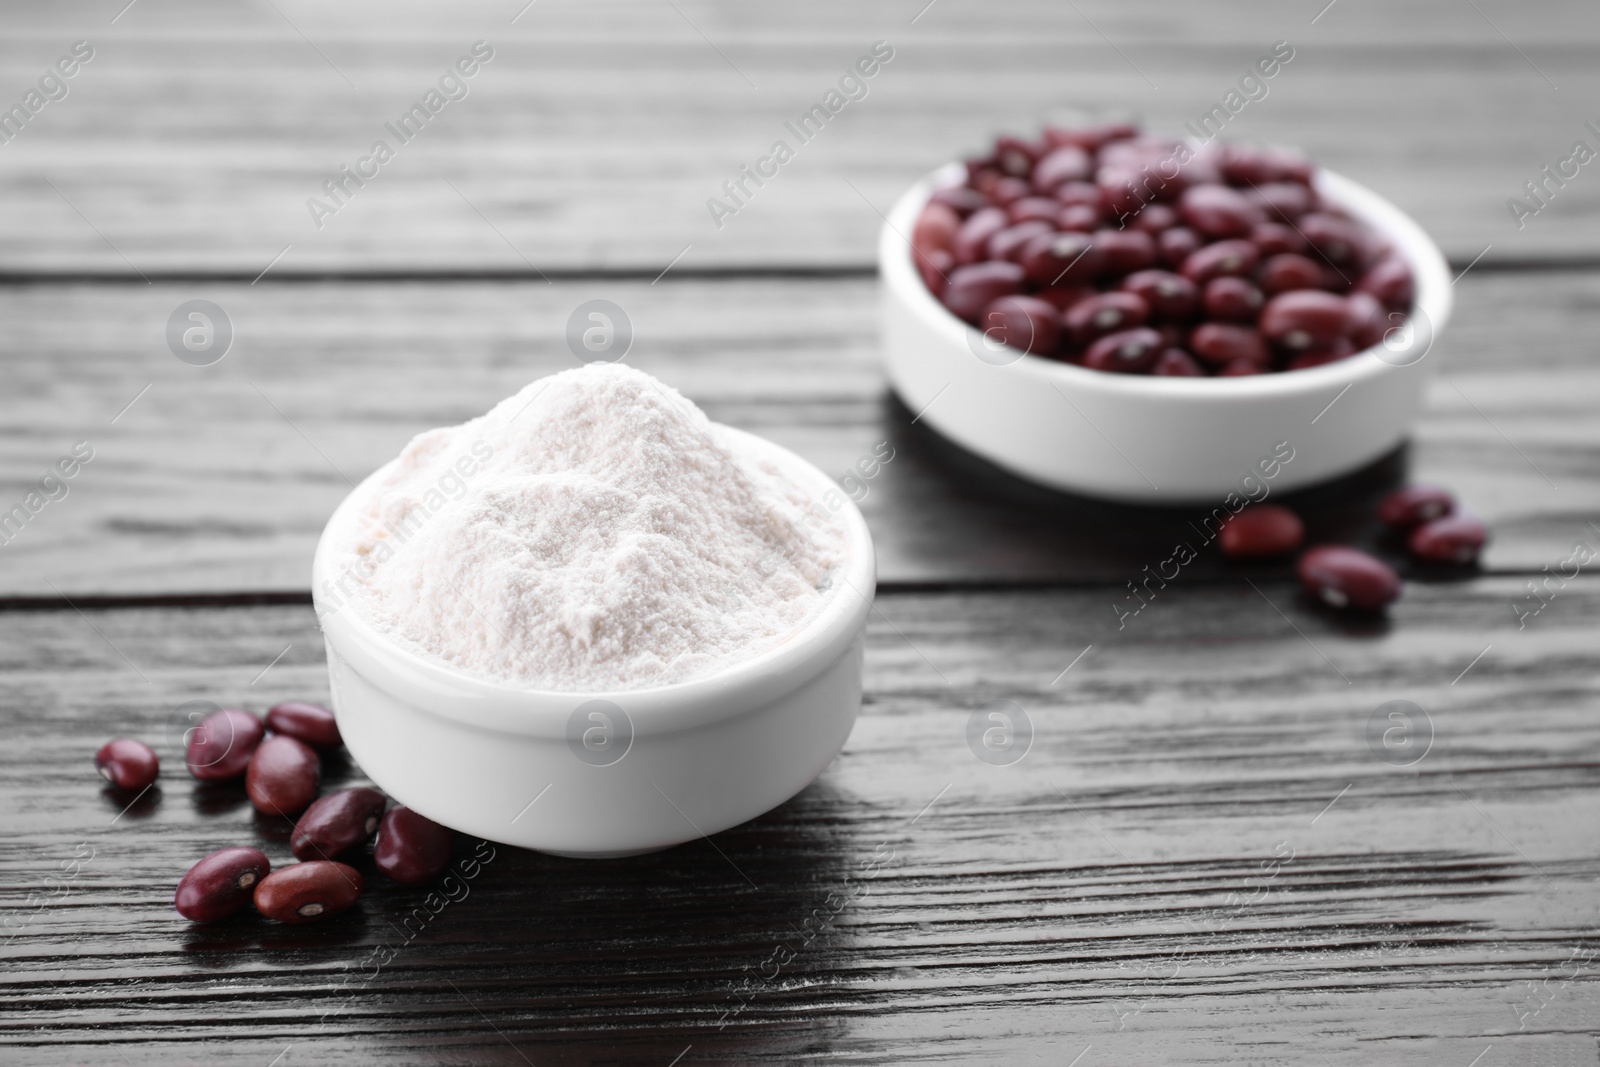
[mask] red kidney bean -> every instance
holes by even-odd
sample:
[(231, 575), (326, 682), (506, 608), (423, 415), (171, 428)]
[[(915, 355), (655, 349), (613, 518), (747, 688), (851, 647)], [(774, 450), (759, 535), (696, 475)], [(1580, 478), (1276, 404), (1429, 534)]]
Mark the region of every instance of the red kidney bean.
[(1392, 491), (1383, 498), (1378, 509), (1378, 516), (1383, 523), (1398, 530), (1408, 530), (1430, 521), (1452, 514), (1455, 508), (1455, 499), (1449, 492), (1441, 488), (1427, 485), (1408, 485)]
[(1102, 271), (1103, 256), (1089, 235), (1071, 232), (1035, 236), (1025, 244), (1018, 259), (1028, 279), (1046, 286), (1080, 284), (1091, 281)]
[(1090, 369), (1123, 373), (1147, 373), (1153, 366), (1163, 346), (1163, 339), (1157, 331), (1147, 328), (1136, 328), (1106, 335), (1095, 341), (1084, 353), (1082, 365)]
[(1232, 183), (1246, 186), (1289, 181), (1309, 185), (1313, 175), (1313, 166), (1305, 156), (1293, 150), (1276, 147), (1260, 147), (1234, 144), (1228, 146), (1223, 158), (1221, 167), (1223, 175)]
[(1381, 342), (1391, 325), (1389, 313), (1377, 298), (1366, 292), (1353, 292), (1346, 298), (1349, 321), (1348, 334), (1356, 351), (1364, 350)]
[(1042, 289), (1035, 296), (1049, 303), (1059, 311), (1064, 311), (1082, 300), (1097, 295), (1098, 290), (1089, 285), (1063, 285)]
[(292, 852), (300, 860), (332, 859), (368, 840), (375, 832), (385, 806), (385, 797), (376, 790), (368, 788), (353, 788), (321, 797), (310, 806), (296, 823), (290, 838)]
[(1251, 230), (1249, 238), (1256, 247), (1263, 259), (1280, 254), (1301, 254), (1308, 250), (1309, 246), (1303, 237), (1292, 227), (1267, 221), (1256, 226)]
[(1324, 213), (1309, 213), (1298, 222), (1301, 233), (1315, 250), (1330, 263), (1339, 268), (1359, 269), (1368, 255), (1367, 239), (1363, 230), (1354, 222)]
[(993, 156), (996, 165), (1003, 173), (1013, 177), (1027, 177), (1032, 170), (1043, 147), (1017, 137), (1008, 135), (1001, 135), (996, 140)]
[(1146, 205), (1128, 224), (1134, 229), (1154, 235), (1179, 224), (1179, 216), (1177, 210), (1168, 204), (1152, 203)]
[(264, 723), (270, 731), (291, 736), (317, 749), (326, 750), (337, 748), (343, 743), (334, 713), (327, 707), (306, 702), (291, 701), (278, 704), (269, 709)]
[(1162, 350), (1151, 372), (1155, 376), (1206, 376), (1206, 371), (1190, 354), (1181, 348), (1169, 347)]
[(1284, 370), (1303, 370), (1348, 358), (1358, 350), (1348, 338), (1339, 338), (1331, 342), (1315, 345), (1298, 353), (1284, 365)]
[(1242, 361), (1253, 363), (1260, 369), (1270, 365), (1271, 354), (1261, 334), (1253, 327), (1233, 324), (1208, 322), (1196, 327), (1190, 334), (1188, 349), (1201, 359), (1215, 366), (1224, 367)]
[(1290, 350), (1304, 350), (1318, 344), (1326, 344), (1344, 336), (1350, 328), (1350, 315), (1346, 300), (1338, 295), (1318, 290), (1295, 290), (1273, 296), (1261, 311), (1259, 322), (1260, 330), (1266, 337)]
[(1481, 550), (1488, 540), (1488, 531), (1482, 521), (1470, 515), (1451, 515), (1429, 521), (1413, 529), (1408, 540), (1408, 548), (1414, 557), (1425, 562), (1464, 565), (1475, 563)]
[(1020, 291), (1023, 281), (1023, 268), (1014, 263), (1003, 261), (988, 261), (957, 267), (950, 272), (948, 283), (942, 298), (945, 305), (955, 316), (974, 323), (983, 308), (1002, 296), (1012, 295)]
[(1012, 202), (1006, 209), (1009, 219), (1013, 224), (1033, 220), (1053, 221), (1062, 208), (1059, 202), (1050, 197), (1036, 196), (1028, 196)]
[(982, 258), (990, 238), (1008, 225), (1006, 211), (999, 207), (985, 207), (973, 213), (965, 220), (952, 243), (951, 250), (958, 265), (974, 264)]
[(1389, 307), (1398, 310), (1408, 310), (1413, 300), (1415, 291), (1413, 275), (1408, 265), (1399, 256), (1391, 255), (1382, 259), (1364, 273), (1354, 286), (1357, 291), (1371, 294)]
[(157, 755), (148, 745), (133, 739), (119, 738), (108, 742), (99, 749), (95, 757), (95, 763), (101, 777), (118, 788), (125, 789), (142, 790), (156, 781), (159, 773), (159, 761)]
[(246, 776), (246, 790), (253, 805), (258, 811), (292, 817), (300, 813), (316, 798), (320, 783), (320, 763), (315, 750), (288, 735), (276, 734), (269, 737), (258, 746), (250, 762)]
[(174, 906), (181, 915), (193, 921), (208, 922), (220, 920), (237, 913), (250, 903), (254, 888), (270, 873), (271, 865), (267, 856), (256, 848), (237, 846), (212, 852), (192, 866), (179, 882), (174, 895)]
[(998, 232), (991, 237), (986, 248), (987, 257), (992, 260), (1008, 259), (1014, 262), (1018, 260), (1023, 246), (1032, 238), (1043, 235), (1050, 235), (1056, 232), (1052, 223), (1043, 220), (1035, 219), (1010, 226)]
[(1085, 182), (1093, 173), (1093, 162), (1089, 154), (1080, 147), (1072, 145), (1063, 145), (1052, 150), (1037, 162), (1032, 172), (1032, 180), (1035, 188), (1042, 191), (1050, 191), (1067, 182)]
[(1310, 549), (1301, 556), (1297, 565), (1297, 576), (1307, 591), (1332, 607), (1365, 612), (1378, 612), (1399, 597), (1402, 584), (1396, 572), (1385, 563), (1362, 551), (1344, 546), (1322, 545)]
[(987, 197), (975, 189), (964, 186), (949, 186), (937, 190), (930, 196), (930, 202), (939, 203), (951, 208), (961, 217), (965, 218), (980, 209), (990, 205)]
[(935, 298), (942, 298), (946, 288), (948, 276), (955, 267), (954, 257), (947, 251), (936, 249), (925, 254), (914, 254), (913, 257), (916, 268), (930, 292)]
[(1258, 278), (1261, 288), (1269, 295), (1300, 289), (1314, 289), (1323, 287), (1327, 268), (1303, 255), (1291, 253), (1272, 255), (1263, 263), (1258, 273)]
[(363, 876), (354, 868), (336, 861), (314, 860), (285, 867), (267, 876), (256, 887), (253, 899), (256, 910), (268, 918), (287, 923), (303, 923), (314, 922), (345, 911), (354, 905), (363, 888)]
[(1064, 206), (1084, 206), (1094, 209), (1097, 213), (1105, 211), (1106, 206), (1105, 197), (1099, 186), (1091, 182), (1068, 182), (1054, 188), (1053, 197)]
[(186, 766), (195, 778), (209, 781), (235, 778), (244, 773), (265, 731), (262, 721), (255, 715), (239, 709), (221, 709), (207, 716), (190, 732), (186, 748)]
[(1084, 232), (1089, 232), (1098, 228), (1102, 217), (1098, 210), (1087, 205), (1075, 204), (1062, 207), (1054, 217), (1055, 226), (1062, 230)]
[(1157, 246), (1154, 239), (1150, 234), (1137, 230), (1121, 230), (1101, 229), (1093, 234), (1094, 243), (1104, 257), (1104, 273), (1111, 276), (1119, 276), (1154, 267), (1158, 260)]
[(1087, 345), (1103, 336), (1144, 325), (1150, 311), (1144, 300), (1134, 293), (1118, 291), (1098, 294), (1076, 303), (1062, 315), (1062, 321), (1073, 340), (1079, 345)]
[(1060, 317), (1056, 307), (1045, 301), (1031, 296), (1014, 295), (999, 298), (987, 306), (979, 317), (978, 327), (995, 343), (1003, 344), (1030, 354), (1049, 354), (1057, 348), (1061, 333)]
[(1219, 241), (1199, 248), (1185, 260), (1179, 269), (1182, 274), (1198, 285), (1203, 285), (1215, 277), (1226, 276), (1246, 276), (1252, 274), (1259, 262), (1259, 253), (1253, 244), (1246, 240), (1232, 239)]
[(1265, 365), (1250, 359), (1241, 358), (1230, 361), (1222, 366), (1217, 372), (1218, 377), (1248, 376), (1266, 373), (1269, 368)]
[(1265, 303), (1265, 297), (1259, 288), (1244, 278), (1226, 276), (1214, 278), (1207, 283), (1203, 292), (1202, 303), (1206, 314), (1214, 319), (1235, 322), (1253, 323)]
[(1185, 189), (1178, 201), (1178, 210), (1184, 221), (1189, 227), (1206, 236), (1216, 238), (1242, 237), (1248, 235), (1255, 226), (1265, 221), (1261, 210), (1236, 190), (1223, 185), (1200, 185)]
[(1159, 322), (1182, 322), (1191, 318), (1198, 309), (1200, 300), (1199, 290), (1194, 283), (1178, 274), (1161, 270), (1146, 270), (1130, 274), (1121, 282), (1121, 288), (1142, 298), (1148, 306), (1152, 318)]
[(1281, 505), (1253, 504), (1226, 519), (1218, 529), (1218, 542), (1225, 556), (1241, 559), (1259, 559), (1287, 555), (1299, 547), (1305, 536), (1304, 524), (1295, 512)]
[(1137, 127), (1124, 123), (1115, 123), (1071, 128), (1046, 125), (1043, 132), (1046, 143), (1055, 146), (1072, 145), (1089, 152), (1097, 151), (1106, 144), (1132, 137), (1138, 133)]
[(961, 225), (961, 219), (955, 210), (943, 204), (932, 202), (925, 206), (914, 226), (911, 241), (912, 248), (919, 253), (926, 253), (935, 249), (950, 250)]
[(1118, 166), (1100, 166), (1095, 175), (1095, 181), (1101, 191), (1106, 205), (1111, 215), (1119, 219), (1129, 216), (1136, 212), (1147, 202), (1156, 198), (1147, 177), (1139, 173), (1137, 169)]
[(380, 824), (374, 858), (378, 868), (395, 881), (407, 884), (426, 882), (438, 876), (449, 863), (452, 843), (451, 831), (404, 806), (392, 809), (385, 814)]
[(1004, 207), (1016, 200), (1031, 194), (1033, 190), (1030, 182), (1020, 178), (1011, 176), (1004, 176), (995, 180), (989, 188), (984, 190), (994, 204)]
[(1158, 249), (1164, 262), (1176, 270), (1195, 252), (1200, 248), (1202, 243), (1198, 234), (1184, 226), (1174, 226), (1160, 232), (1157, 236)]
[(1315, 198), (1308, 186), (1295, 182), (1270, 182), (1240, 190), (1246, 197), (1263, 209), (1268, 218), (1293, 223), (1315, 208)]

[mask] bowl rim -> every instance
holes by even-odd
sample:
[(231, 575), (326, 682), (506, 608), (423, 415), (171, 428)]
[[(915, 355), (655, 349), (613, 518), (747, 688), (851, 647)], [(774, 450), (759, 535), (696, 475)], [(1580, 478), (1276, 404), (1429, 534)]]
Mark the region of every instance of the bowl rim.
[[(1082, 392), (1127, 397), (1175, 397), (1196, 402), (1295, 397), (1324, 393), (1328, 386), (1367, 380), (1424, 361), (1429, 352), (1408, 364), (1390, 364), (1376, 356), (1376, 345), (1344, 359), (1301, 370), (1245, 376), (1192, 378), (1104, 372), (1029, 354), (995, 368), (1035, 379), (1042, 385), (1070, 386)], [(1412, 308), (1421, 311), (1431, 330), (1430, 350), (1448, 321), (1453, 305), (1452, 280), (1447, 262), (1433, 240), (1410, 216), (1382, 196), (1349, 178), (1319, 167), (1313, 176), (1316, 190), (1386, 237), (1412, 268), (1417, 288)], [(912, 262), (909, 237), (918, 215), (935, 190), (963, 182), (965, 165), (952, 161), (926, 174), (900, 196), (880, 229), (879, 274), (895, 296), (953, 344), (967, 345), (974, 328), (948, 311), (930, 292)]]
[(368, 623), (348, 602), (330, 608), (324, 585), (334, 574), (335, 538), (366, 489), (399, 461), (397, 456), (367, 476), (336, 508), (320, 536), (312, 567), (313, 606), (330, 650), (348, 661), (366, 681), (399, 700), (443, 718), (486, 729), (549, 739), (566, 738), (568, 718), (579, 705), (605, 700), (625, 710), (636, 737), (665, 734), (721, 722), (761, 708), (808, 683), (848, 651), (864, 627), (875, 591), (875, 552), (868, 526), (852, 499), (820, 469), (783, 446), (738, 428), (723, 426), (758, 452), (762, 452), (813, 494), (813, 505), (829, 510), (822, 497), (831, 490), (842, 503), (833, 513), (846, 534), (845, 558), (815, 615), (778, 645), (710, 676), (640, 689), (578, 691), (521, 688), (476, 677), (399, 644)]

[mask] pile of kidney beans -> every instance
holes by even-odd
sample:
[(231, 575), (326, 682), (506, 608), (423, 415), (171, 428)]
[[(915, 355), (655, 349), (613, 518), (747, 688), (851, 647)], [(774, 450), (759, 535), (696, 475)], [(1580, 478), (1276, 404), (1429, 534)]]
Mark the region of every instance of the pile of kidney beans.
[(1314, 165), (1292, 150), (1216, 143), (1196, 148), (1124, 124), (1082, 129), (1045, 128), (1039, 141), (1001, 136), (987, 155), (967, 160), (967, 182), (935, 191), (913, 228), (913, 260), (930, 291), (946, 308), (996, 341), (1025, 352), (1103, 371), (1174, 376), (1235, 376), (1313, 367), (1364, 351), (1404, 322), (1415, 294), (1411, 268), (1380, 235), (1319, 196), (1313, 186)]
[[(1394, 490), (1379, 503), (1378, 518), (1404, 541), (1410, 555), (1421, 563), (1463, 566), (1474, 564), (1488, 539), (1487, 526), (1476, 517), (1457, 512), (1454, 497), (1442, 488), (1415, 484)], [(1400, 596), (1401, 580), (1392, 567), (1372, 555), (1348, 546), (1322, 545), (1308, 549), (1297, 561), (1297, 576), (1310, 595), (1335, 608), (1366, 612), (1378, 612)], [(1284, 556), (1298, 550), (1304, 539), (1304, 523), (1290, 508), (1274, 504), (1256, 504), (1245, 507), (1221, 523), (1217, 539), (1224, 554), (1236, 559), (1259, 559)]]
[[(364, 887), (361, 873), (337, 857), (349, 858), (377, 834), (372, 859), (379, 870), (395, 881), (412, 885), (436, 879), (450, 862), (452, 832), (402, 805), (386, 811), (385, 796), (372, 788), (353, 788), (320, 797), (321, 753), (338, 748), (343, 743), (332, 711), (319, 705), (291, 701), (271, 707), (264, 720), (241, 709), (219, 709), (187, 733), (185, 763), (192, 777), (204, 782), (242, 781), (252, 805), (263, 814), (298, 817), (289, 842), (297, 863), (273, 871), (269, 858), (256, 847), (227, 847), (206, 855), (179, 880), (173, 901), (178, 912), (190, 920), (208, 922), (230, 917), (252, 904), (261, 915), (283, 922), (309, 923), (350, 909)], [(97, 752), (95, 762), (101, 776), (120, 790), (143, 790), (158, 780), (160, 759), (146, 743), (121, 737), (109, 742)]]

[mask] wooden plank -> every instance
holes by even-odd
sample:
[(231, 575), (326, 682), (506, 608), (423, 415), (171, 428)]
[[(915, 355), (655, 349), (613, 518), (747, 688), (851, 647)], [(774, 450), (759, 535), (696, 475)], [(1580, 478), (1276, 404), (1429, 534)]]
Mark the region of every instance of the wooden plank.
[[(253, 817), (236, 788), (198, 789), (173, 766), (163, 724), (177, 703), (198, 697), (251, 706), (326, 693), (319, 633), (306, 607), (1, 613), (0, 911), (15, 933), (0, 946), (0, 1042), (26, 1063), (142, 1062), (347, 1063), (381, 1054), (398, 1061), (667, 1063), (689, 1048), (682, 1062), (1069, 1063), (1188, 1062), (1468, 1062), (1490, 1045), (1500, 1062), (1585, 1062), (1597, 1018), (1592, 885), (1600, 870), (1593, 829), (1600, 810), (1599, 582), (1584, 575), (1522, 631), (1505, 607), (1521, 583), (1499, 578), (1415, 589), (1382, 627), (1348, 626), (1303, 603), (1281, 582), (1177, 588), (1119, 633), (1099, 591), (883, 595), (869, 630), (865, 711), (843, 755), (794, 802), (706, 843), (626, 861), (579, 862), (501, 848), (460, 899), (407, 937), (404, 920), (426, 895), (374, 877), (358, 913), (323, 926), (292, 929), (246, 920), (203, 931), (170, 912), (170, 887), (189, 861), (222, 843), (252, 842), (285, 859), (284, 827)], [(148, 738), (169, 762), (160, 790), (125, 814), (92, 776), (90, 753), (113, 733)], [(1001, 698), (1025, 709), (1036, 731), (1031, 751), (1011, 767), (979, 763), (963, 741), (970, 714)], [(1380, 762), (1366, 737), (1373, 709), (1392, 698), (1418, 702), (1432, 721), (1432, 748), (1409, 768)], [(63, 875), (81, 841), (93, 858)], [(367, 963), (382, 944), (397, 950), (384, 966)], [(344, 766), (329, 785), (362, 780)]]
[[(1126, 582), (1166, 557), (1206, 509), (1158, 510), (1111, 506), (1030, 488), (946, 446), (889, 395), (876, 353), (876, 284), (869, 279), (767, 279), (741, 282), (261, 285), (0, 287), (0, 348), (12, 353), (0, 405), (0, 505), (8, 509), (57, 457), (83, 438), (97, 450), (64, 499), (50, 504), (0, 552), (0, 595), (174, 594), (306, 589), (314, 540), (339, 498), (419, 431), (471, 418), (536, 377), (575, 365), (562, 339), (566, 318), (582, 300), (603, 296), (625, 307), (637, 331), (630, 361), (680, 388), (718, 419), (770, 437), (839, 477), (885, 439), (897, 450), (861, 500), (878, 545), (881, 579), (888, 582)], [(1567, 558), (1579, 538), (1600, 546), (1600, 431), (1591, 415), (1600, 396), (1600, 372), (1586, 339), (1600, 329), (1600, 273), (1479, 274), (1474, 270), (1459, 283), (1460, 311), (1432, 355), (1442, 370), (1409, 453), (1343, 484), (1298, 497), (1315, 536), (1377, 544), (1371, 513), (1376, 496), (1404, 473), (1449, 485), (1496, 530), (1486, 563), (1493, 570), (1538, 572)], [(222, 362), (200, 369), (180, 362), (165, 348), (165, 319), (179, 303), (202, 295), (221, 304), (236, 325), (234, 349)], [(1208, 549), (1185, 573), (1194, 581), (1234, 574)]]
[[(1586, 172), (1551, 193), (1549, 205), (1520, 228), (1505, 202), (1583, 139), (1600, 79), (1600, 20), (1577, 0), (1545, 5), (1528, 18), (1503, 0), (1472, 8), (1442, 0), (1393, 8), (1249, 2), (1143, 8), (1027, 2), (994, 8), (947, 3), (890, 8), (841, 3), (731, 10), (643, 1), (595, 5), (456, 4), (444, 12), (418, 5), (140, 5), (113, 21), (97, 8), (8, 4), (0, 64), (9, 93), (20, 95), (74, 39), (91, 39), (97, 55), (3, 152), (0, 266), (15, 271), (157, 272), (208, 269), (254, 275), (276, 259), (278, 271), (507, 268), (660, 270), (683, 251), (683, 269), (757, 265), (870, 265), (880, 212), (919, 175), (1009, 129), (1027, 132), (1048, 116), (1078, 111), (1132, 113), (1175, 132), (1217, 104), (1274, 40), (1290, 40), (1296, 58), (1229, 123), (1229, 135), (1294, 142), (1409, 209), (1462, 264), (1492, 245), (1484, 261), (1600, 254), (1600, 183)], [(353, 165), (475, 39), (493, 44), (496, 58), (409, 144), (387, 137), (397, 156), (319, 228), (306, 204), (340, 165)], [(821, 137), (801, 145), (782, 126), (810, 108), (875, 40), (890, 41), (896, 56)], [(719, 229), (705, 202), (781, 138), (797, 157)]]

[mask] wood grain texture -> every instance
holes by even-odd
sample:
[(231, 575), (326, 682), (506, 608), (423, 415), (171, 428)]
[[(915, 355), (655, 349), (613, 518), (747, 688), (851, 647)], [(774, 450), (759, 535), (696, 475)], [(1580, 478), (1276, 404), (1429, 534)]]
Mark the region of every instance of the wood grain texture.
[[(1164, 558), (1207, 509), (1148, 509), (1107, 505), (1032, 488), (952, 448), (912, 418), (887, 389), (876, 351), (876, 282), (849, 278), (638, 282), (0, 287), (0, 347), (12, 353), (0, 402), (0, 505), (8, 509), (55, 458), (83, 438), (97, 450), (64, 499), (47, 505), (0, 553), (0, 594), (36, 596), (305, 590), (314, 541), (339, 498), (419, 431), (472, 418), (536, 377), (576, 365), (562, 338), (566, 318), (582, 300), (605, 296), (627, 309), (637, 333), (629, 361), (683, 390), (714, 418), (770, 437), (839, 477), (886, 439), (896, 450), (860, 502), (878, 542), (880, 577), (885, 582), (1125, 582)], [(1379, 493), (1406, 475), (1450, 486), (1495, 528), (1486, 563), (1491, 570), (1537, 572), (1566, 558), (1579, 539), (1600, 547), (1600, 424), (1600, 370), (1585, 339), (1600, 329), (1600, 272), (1471, 273), (1459, 283), (1459, 312), (1430, 358), (1440, 367), (1410, 451), (1340, 484), (1289, 498), (1311, 522), (1312, 535), (1377, 544), (1371, 509)], [(166, 318), (181, 301), (202, 296), (219, 302), (235, 322), (235, 349), (214, 367), (194, 368), (174, 359), (162, 339)], [(1232, 574), (1210, 550), (1190, 570), (1206, 579)]]
[[(576, 862), (501, 847), (459, 900), (406, 928), (426, 894), (374, 877), (358, 912), (318, 927), (288, 928), (248, 919), (199, 930), (170, 912), (170, 887), (192, 859), (224, 843), (253, 842), (286, 860), (285, 826), (254, 818), (237, 788), (198, 788), (175, 767), (164, 724), (175, 705), (197, 697), (259, 708), (277, 699), (326, 695), (320, 640), (308, 607), (1, 613), (0, 910), (12, 935), (0, 945), (0, 1039), (8, 1062), (253, 1063), (348, 1063), (666, 1063), (689, 1048), (681, 1063), (1067, 1063), (1217, 1063), (1467, 1063), (1490, 1045), (1498, 1062), (1590, 1062), (1600, 1021), (1593, 916), (1600, 809), (1600, 584), (1584, 575), (1521, 631), (1505, 606), (1520, 583), (1498, 578), (1413, 590), (1383, 626), (1349, 626), (1302, 602), (1283, 584), (1176, 587), (1118, 633), (1101, 590), (882, 596), (869, 629), (865, 709), (846, 750), (813, 787), (774, 812), (705, 842), (626, 861)], [(147, 738), (168, 762), (160, 788), (128, 811), (92, 777), (92, 751), (115, 733)], [(1415, 700), (1432, 719), (1432, 749), (1411, 768), (1380, 763), (1366, 741), (1370, 713), (1389, 699)], [(1008, 768), (980, 764), (963, 740), (970, 714), (996, 700), (1015, 701), (1036, 729), (1030, 752)], [(334, 765), (328, 786), (361, 780), (358, 768)], [(382, 944), (397, 950), (383, 967), (367, 962)], [(63, 875), (81, 841), (93, 857)]]
[[(1489, 248), (1485, 261), (1593, 255), (1600, 240), (1600, 183), (1586, 169), (1520, 229), (1505, 202), (1585, 138), (1600, 81), (1600, 16), (1575, 0), (1521, 10), (1505, 1), (1368, 5), (1246, 0), (1201, 5), (1013, 4), (862, 4), (540, 3), (482, 3), (449, 6), (190, 3), (138, 5), (113, 21), (102, 5), (6, 5), (0, 86), (18, 98), (74, 39), (91, 40), (97, 56), (0, 156), (0, 267), (15, 271), (89, 271), (125, 275), (211, 268), (253, 276), (287, 248), (277, 271), (621, 268), (655, 274), (687, 248), (680, 266), (869, 265), (880, 214), (919, 175), (1008, 129), (1026, 132), (1048, 117), (1085, 112), (1135, 114), (1174, 132), (1220, 101), (1259, 55), (1281, 38), (1297, 49), (1293, 62), (1229, 123), (1228, 135), (1302, 144), (1327, 166), (1368, 184), (1413, 213), (1461, 264)], [(464, 99), (449, 105), (389, 164), (318, 229), (306, 204), (341, 164), (352, 165), (472, 42), (482, 38), (497, 50)], [(800, 145), (782, 127), (822, 98), (847, 67), (881, 38), (896, 57), (817, 139)], [(782, 138), (797, 158), (719, 229), (705, 202)]]

